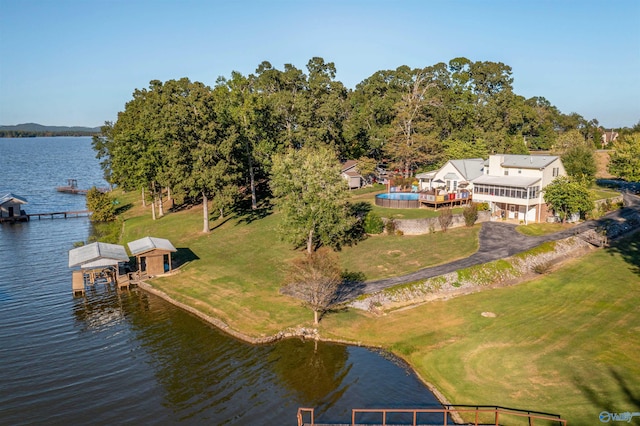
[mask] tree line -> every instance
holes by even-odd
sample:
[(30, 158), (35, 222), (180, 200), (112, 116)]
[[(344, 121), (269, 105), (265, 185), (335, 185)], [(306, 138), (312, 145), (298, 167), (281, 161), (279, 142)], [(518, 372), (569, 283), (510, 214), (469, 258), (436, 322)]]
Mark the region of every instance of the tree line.
[(92, 140), (107, 181), (126, 190), (138, 190), (152, 199), (152, 215), (163, 215), (161, 199), (169, 195), (177, 204), (203, 203), (203, 231), (208, 232), (209, 205), (223, 217), (243, 197), (251, 198), (251, 208), (256, 209), (261, 197), (260, 184), (271, 180), (275, 158), (291, 150), (325, 148), (333, 152), (336, 160), (359, 159), (361, 174), (371, 173), (381, 163), (408, 177), (418, 171), (435, 169), (451, 158), (487, 157), (491, 153), (527, 153), (531, 150), (559, 150), (566, 152), (575, 146), (593, 148), (600, 144), (601, 132), (597, 120), (587, 120), (575, 113), (564, 114), (542, 97), (525, 98), (513, 92), (512, 68), (502, 63), (455, 58), (448, 62), (422, 68), (399, 67), (394, 70), (377, 71), (350, 91), (337, 79), (335, 65), (316, 56), (308, 62), (306, 73), (290, 64), (279, 70), (263, 61), (251, 75), (234, 72), (227, 78), (220, 76), (213, 87), (185, 78), (163, 82), (153, 79), (148, 88), (136, 89), (115, 123), (107, 122)]

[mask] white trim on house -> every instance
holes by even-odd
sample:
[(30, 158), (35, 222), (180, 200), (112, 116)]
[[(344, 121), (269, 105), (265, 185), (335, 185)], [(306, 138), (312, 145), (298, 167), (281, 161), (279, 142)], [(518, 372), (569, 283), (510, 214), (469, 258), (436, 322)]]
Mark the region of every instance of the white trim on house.
[(474, 178), (482, 175), (484, 167), (484, 160), (479, 158), (472, 159), (462, 159), (450, 160), (438, 170), (417, 174), (416, 177), (419, 181), (419, 190), (445, 189), (448, 191), (454, 191), (463, 186), (469, 187), (466, 189), (471, 189), (471, 183)]
[(545, 221), (547, 210), (543, 195), (543, 189), (558, 176), (566, 176), (566, 172), (559, 156), (541, 155), (516, 155), (500, 154), (489, 156), (487, 173), (473, 180), (474, 187), (473, 196), (474, 202), (486, 202), (490, 206), (492, 213), (505, 219), (519, 220), (524, 223)]

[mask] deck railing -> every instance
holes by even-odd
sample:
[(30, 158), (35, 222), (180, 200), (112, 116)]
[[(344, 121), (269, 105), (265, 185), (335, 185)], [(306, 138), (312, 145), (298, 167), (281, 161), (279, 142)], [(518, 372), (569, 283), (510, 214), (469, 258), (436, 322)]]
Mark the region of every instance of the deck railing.
[[(499, 425), (522, 424), (523, 420), (530, 426), (534, 426), (537, 419), (546, 423), (567, 426), (567, 421), (556, 414), (548, 413), (497, 406), (488, 406), (451, 405), (440, 408), (416, 409), (352, 409), (351, 426), (361, 425), (363, 415), (370, 414), (366, 424), (374, 424), (382, 426), (404, 424), (415, 426), (423, 424), (434, 424), (432, 419), (425, 423), (419, 421), (420, 415), (433, 414), (442, 414), (442, 425), (456, 425), (449, 417), (453, 415), (458, 417), (463, 414), (467, 421), (463, 424), (482, 425)], [(314, 408), (298, 408), (298, 426), (315, 425)], [(412, 417), (409, 424), (404, 418), (404, 423), (398, 423), (398, 420), (390, 420), (390, 417), (403, 414)], [(472, 416), (473, 420), (469, 421)]]

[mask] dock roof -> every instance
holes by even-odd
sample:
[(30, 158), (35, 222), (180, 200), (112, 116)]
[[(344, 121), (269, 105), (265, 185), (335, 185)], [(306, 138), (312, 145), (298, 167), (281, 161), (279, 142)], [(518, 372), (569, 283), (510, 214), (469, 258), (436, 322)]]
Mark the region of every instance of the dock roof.
[(28, 203), (26, 199), (20, 196), (18, 196), (12, 193), (8, 193), (0, 197), (0, 205), (4, 204), (8, 202), (13, 201), (22, 204), (26, 204)]
[(176, 252), (177, 250), (172, 244), (169, 240), (161, 238), (147, 236), (138, 240), (133, 241), (128, 243), (129, 250), (133, 256), (138, 255), (156, 249), (173, 252)]
[(120, 245), (98, 242), (69, 250), (69, 267), (79, 266), (82, 268), (89, 268), (105, 266), (116, 265), (120, 262), (124, 262), (129, 261), (129, 257), (126, 252), (125, 247)]

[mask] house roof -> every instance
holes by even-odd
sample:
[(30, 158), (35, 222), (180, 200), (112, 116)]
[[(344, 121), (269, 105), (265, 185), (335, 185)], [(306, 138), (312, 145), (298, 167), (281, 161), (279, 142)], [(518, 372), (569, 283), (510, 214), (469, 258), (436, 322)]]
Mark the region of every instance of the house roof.
[(354, 168), (357, 164), (357, 160), (348, 160), (343, 163), (342, 164), (342, 172), (345, 172), (350, 169)]
[(13, 201), (21, 204), (25, 204), (29, 202), (24, 198), (11, 193), (8, 193), (0, 197), (0, 205)]
[(558, 159), (558, 156), (544, 155), (520, 155), (506, 154), (502, 156), (502, 166), (507, 168), (511, 167), (515, 168), (532, 169), (543, 169), (553, 162)]
[(435, 171), (425, 172), (417, 174), (416, 173), (416, 178), (421, 179), (433, 179), (435, 176), (437, 172), (437, 170)]
[(135, 256), (156, 249), (173, 252), (176, 252), (177, 250), (172, 244), (169, 240), (161, 238), (151, 237), (145, 237), (128, 243), (129, 251)]
[(129, 261), (129, 257), (126, 252), (124, 246), (99, 242), (97, 242), (69, 250), (69, 267), (79, 266), (82, 268), (88, 268), (104, 266), (115, 265), (119, 262)]
[(360, 174), (355, 171), (348, 170), (350, 171), (343, 171), (343, 172), (346, 176), (353, 177), (363, 177)]
[(512, 176), (500, 176), (482, 175), (477, 178), (473, 180), (474, 185), (479, 184), (496, 185), (510, 187), (525, 188), (533, 185), (541, 181), (540, 177)]
[(463, 178), (470, 181), (483, 174), (483, 170), (485, 163), (484, 159), (478, 158), (471, 159), (462, 159), (450, 160), (450, 163), (459, 171)]

